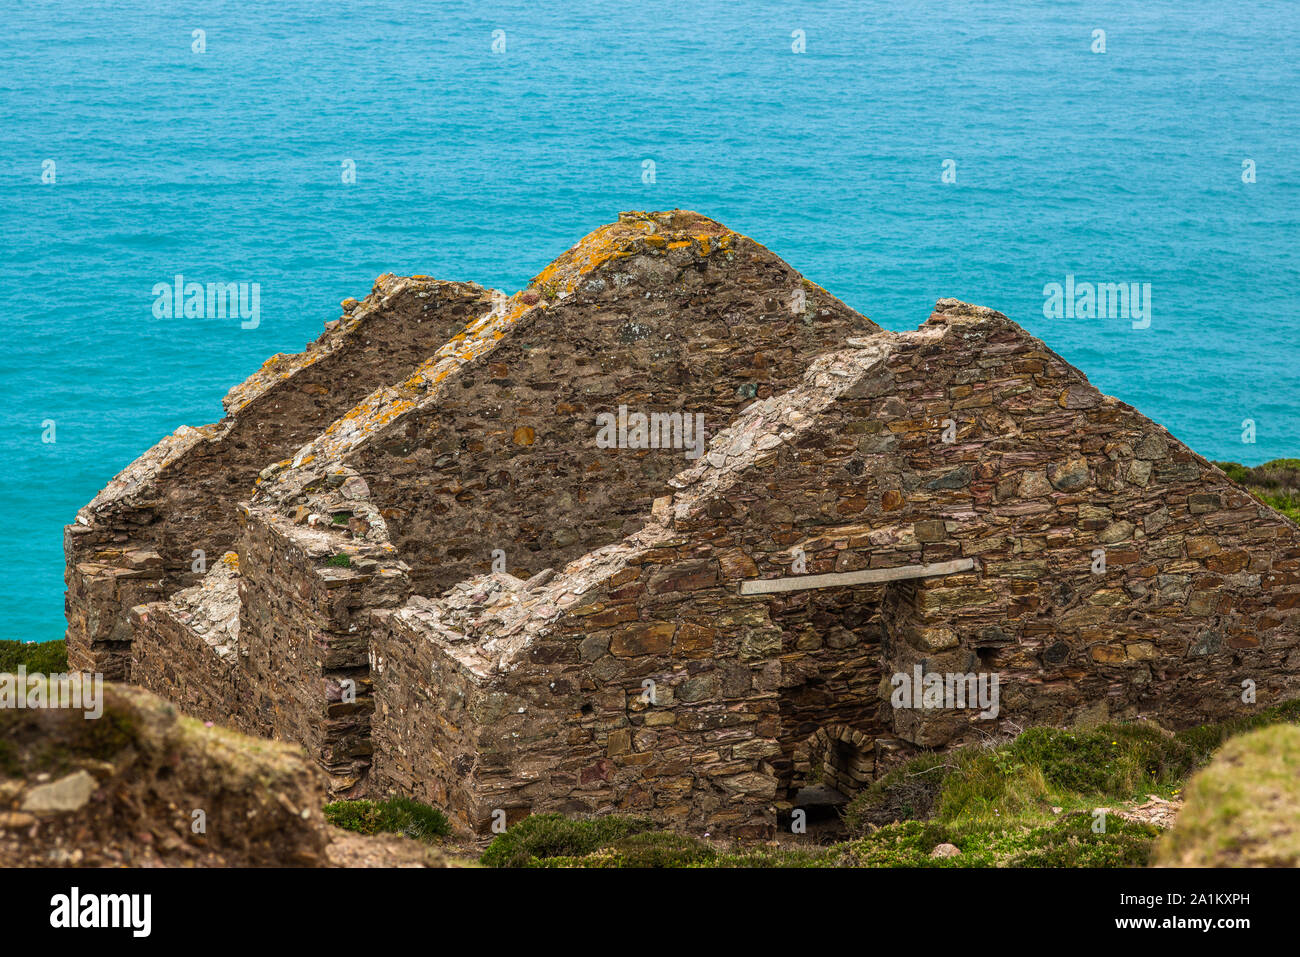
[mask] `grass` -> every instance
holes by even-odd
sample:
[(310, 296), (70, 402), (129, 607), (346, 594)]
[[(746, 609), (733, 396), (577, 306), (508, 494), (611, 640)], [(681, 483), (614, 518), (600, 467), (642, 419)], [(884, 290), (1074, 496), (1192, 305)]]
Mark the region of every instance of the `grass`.
[(449, 823), (442, 811), (408, 798), (397, 796), (382, 801), (360, 800), (347, 800), (330, 803), (323, 808), (326, 820), (335, 826), (361, 834), (395, 833), (428, 843), (433, 843), (450, 833)]
[[(701, 840), (685, 835), (668, 832), (649, 831), (634, 834), (609, 843), (585, 855), (532, 857), (525, 866), (562, 868), (567, 867), (598, 868), (673, 868), (712, 864), (717, 856), (716, 850)], [(592, 822), (577, 822), (585, 825)]]
[(1105, 725), (1093, 729), (1073, 731), (1033, 727), (1012, 740), (992, 746), (959, 749), (947, 754), (926, 754), (895, 769), (862, 791), (846, 808), (845, 820), (851, 834), (863, 834), (875, 826), (906, 819), (936, 820), (945, 824), (991, 822), (1021, 819), (1040, 824), (1055, 806), (1067, 811), (1092, 809), (1103, 804), (1139, 801), (1152, 793), (1167, 798), (1177, 795), (1189, 775), (1207, 763), (1214, 752), (1229, 738), (1267, 725), (1300, 723), (1300, 699), (1247, 716), (1170, 733), (1148, 723)]
[[(889, 825), (854, 840), (827, 847), (722, 846), (686, 835), (641, 829), (647, 822), (617, 816), (575, 821), (553, 814), (531, 816), (494, 840), (481, 859), (488, 866), (546, 868), (776, 868), (931, 867), (1104, 867), (1145, 866), (1150, 860), (1159, 828), (1108, 816), (1104, 833), (1094, 832), (1092, 814), (1079, 810), (1043, 825), (1027, 827), (1016, 823), (949, 823), (908, 821)], [(952, 843), (962, 852), (958, 857), (931, 858), (931, 851), (940, 843)], [(627, 829), (634, 832), (621, 838), (612, 836)]]
[[(1094, 816), (1086, 811), (1065, 812), (1049, 823), (956, 821), (947, 823), (912, 821), (891, 824), (845, 845), (846, 866), (877, 867), (1143, 867), (1151, 860), (1153, 844), (1160, 832), (1154, 825), (1130, 822), (1113, 815), (1106, 816), (1104, 833), (1093, 830)], [(953, 844), (961, 853), (953, 857), (931, 857), (932, 850), (941, 843)]]
[(494, 839), (480, 859), (483, 864), (496, 867), (567, 868), (788, 867), (832, 866), (843, 854), (837, 849), (815, 847), (807, 849), (778, 848), (768, 845), (748, 847), (707, 842), (691, 836), (659, 830), (647, 819), (613, 815), (587, 819), (572, 819), (553, 813), (530, 815)]
[(539, 860), (584, 856), (634, 834), (650, 831), (656, 826), (646, 819), (617, 816), (606, 816), (588, 820), (569, 819), (560, 814), (550, 813), (529, 816), (496, 837), (482, 855), (482, 864), (495, 867), (521, 867), (536, 866)]
[(348, 568), (351, 567), (350, 557), (345, 553), (338, 553), (330, 558), (326, 563), (327, 566), (334, 567)]
[(1300, 459), (1282, 457), (1252, 468), (1233, 462), (1214, 462), (1232, 480), (1246, 487), (1256, 498), (1295, 521), (1300, 522)]
[(0, 672), (15, 673), (20, 665), (24, 665), (28, 673), (55, 674), (67, 673), (68, 669), (65, 640), (59, 640), (41, 643), (29, 643), (13, 640), (0, 640)]

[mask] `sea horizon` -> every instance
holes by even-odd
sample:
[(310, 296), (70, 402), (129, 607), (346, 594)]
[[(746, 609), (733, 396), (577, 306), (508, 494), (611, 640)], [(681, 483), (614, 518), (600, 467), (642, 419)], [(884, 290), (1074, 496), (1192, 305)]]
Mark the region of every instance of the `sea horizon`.
[[(0, 35), (3, 168), (0, 172), (0, 248), (10, 336), (0, 367), (3, 459), (20, 514), (0, 579), (10, 638), (45, 642), (64, 636), (62, 528), (124, 467), (178, 427), (219, 421), (222, 397), (274, 354), (300, 352), (382, 273), (468, 280), (512, 294), (585, 234), (628, 210), (692, 209), (756, 240), (845, 303), (891, 331), (916, 329), (941, 298), (953, 297), (1002, 311), (1081, 370), (1103, 392), (1130, 404), (1206, 458), (1252, 465), (1300, 454), (1300, 349), (1291, 297), (1300, 280), (1291, 234), (1300, 218), (1300, 90), (1293, 58), (1300, 22), (1282, 2), (1227, 9), (1201, 0), (1166, 11), (1070, 1), (1026, 16), (1017, 3), (917, 3), (872, 11), (836, 2), (637, 6), (600, 2), (556, 14), (528, 4), (442, 4), (427, 12), (388, 2), (360, 3), (345, 16), (313, 4), (78, 5), (8, 3), (25, 28)], [(191, 280), (257, 286), (258, 318), (158, 315), (159, 284)], [(1093, 284), (1094, 309), (1080, 306), (1080, 284)]]

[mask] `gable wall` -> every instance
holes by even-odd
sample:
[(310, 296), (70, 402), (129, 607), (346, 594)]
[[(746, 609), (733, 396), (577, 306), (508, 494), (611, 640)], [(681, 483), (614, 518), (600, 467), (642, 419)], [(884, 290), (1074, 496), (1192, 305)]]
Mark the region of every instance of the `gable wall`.
[[(1176, 727), (1272, 704), (1299, 692), (1300, 541), (1294, 525), (1263, 506), (1136, 411), (1091, 389), (1080, 374), (999, 315), (982, 312), (937, 316), (924, 332), (896, 337), (884, 360), (814, 422), (750, 462), (739, 481), (698, 496), (684, 475), (669, 528), (652, 525), (626, 543), (627, 566), (480, 686), (510, 699), (498, 717), (465, 730), (492, 762), (468, 773), (516, 813), (552, 809), (643, 812), (671, 825), (737, 833), (770, 830), (808, 727), (853, 725), (887, 751), (895, 734), (905, 745), (950, 746), (1002, 727), (1145, 715)], [(879, 680), (920, 664), (925, 672), (998, 673), (1001, 695), (999, 718), (981, 721), (974, 711), (893, 709)], [(809, 597), (738, 595), (740, 580), (789, 575), (793, 545), (805, 550), (808, 574), (974, 559), (972, 571), (866, 589), (798, 593)], [(879, 657), (864, 661), (861, 644), (801, 649), (800, 635), (835, 627), (831, 610), (866, 616), (879, 607)], [(812, 675), (851, 688), (852, 714), (843, 701), (809, 697)], [(418, 742), (423, 726), (409, 717), (375, 733), (382, 750), (396, 737)], [(729, 435), (718, 437), (708, 475), (729, 467)], [(645, 677), (656, 679), (660, 702), (647, 708), (637, 699)], [(1106, 549), (1106, 573), (1093, 574), (1093, 549)], [(1258, 705), (1240, 700), (1246, 678), (1256, 683)], [(955, 442), (941, 441), (945, 418), (956, 423)], [(788, 617), (805, 601), (806, 623)], [(875, 708), (863, 691), (877, 685)]]
[(277, 458), (290, 455), (380, 382), (401, 377), (471, 318), (493, 305), (495, 294), (476, 285), (383, 276), (370, 296), (300, 355), (275, 355), (257, 373), (226, 396), (227, 418), (215, 424), (169, 436), (129, 466), (65, 530), (67, 640), (71, 666), (121, 681), (130, 678), (132, 627), (127, 614), (134, 605), (161, 600), (203, 578), (192, 569), (196, 549), (203, 552), (209, 567), (235, 542), (237, 502), (251, 495), (258, 472)]
[[(639, 529), (668, 478), (693, 464), (680, 449), (616, 450), (598, 448), (596, 415), (627, 406), (629, 411), (703, 413), (706, 436), (723, 428), (743, 406), (796, 384), (812, 357), (876, 326), (827, 295), (752, 241), (738, 237), (725, 249), (714, 238), (668, 250), (649, 247), (582, 277), (573, 296), (536, 311), (512, 330), (482, 359), (470, 362), (444, 381), (437, 403), (407, 415), (384, 434), (345, 457), (345, 463), (365, 477), (398, 551), (411, 568), (415, 592), (431, 596), (491, 567), (493, 549), (505, 550), (508, 570), (521, 577), (563, 564)], [(790, 307), (796, 292), (805, 298), (797, 312)]]

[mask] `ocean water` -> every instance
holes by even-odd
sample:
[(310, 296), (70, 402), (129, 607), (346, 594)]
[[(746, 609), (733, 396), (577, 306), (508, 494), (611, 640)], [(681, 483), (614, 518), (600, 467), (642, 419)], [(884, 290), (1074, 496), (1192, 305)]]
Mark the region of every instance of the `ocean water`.
[[(759, 240), (825, 288), (890, 329), (914, 329), (939, 297), (954, 296), (1001, 309), (1080, 367), (1100, 389), (1134, 404), (1204, 455), (1252, 463), (1300, 452), (1300, 352), (1295, 303), (1300, 187), (1300, 16), (1292, 2), (1151, 4), (956, 0), (904, 2), (397, 2), (37, 3), (0, 0), (0, 289), (6, 302), (0, 358), (0, 451), (9, 502), (0, 583), (1, 637), (46, 640), (63, 635), (61, 528), (118, 470), (176, 426), (218, 420), (222, 395), (275, 351), (300, 351), (347, 296), (363, 296), (382, 271), (477, 281), (512, 293), (582, 235), (626, 209), (693, 208)], [(238, 319), (155, 319), (153, 287), (180, 272), (190, 280), (260, 283), (260, 324), (244, 329)], [(1075, 280), (1151, 284), (1149, 328), (1120, 317), (1044, 317), (1045, 284)], [(1245, 419), (1255, 422), (1255, 443), (1242, 442)], [(1105, 53), (1093, 52), (1095, 30), (1105, 30)]]

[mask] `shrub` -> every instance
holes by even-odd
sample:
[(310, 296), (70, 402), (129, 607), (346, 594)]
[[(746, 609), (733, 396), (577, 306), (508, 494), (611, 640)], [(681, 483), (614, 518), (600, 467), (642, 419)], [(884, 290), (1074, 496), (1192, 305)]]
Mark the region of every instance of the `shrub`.
[(844, 866), (844, 844), (830, 847), (801, 848), (761, 846), (745, 848), (737, 848), (719, 854), (709, 862), (707, 866), (722, 868), (822, 868)]
[[(957, 867), (1109, 867), (1144, 866), (1149, 862), (1159, 830), (1154, 825), (1133, 823), (1112, 814), (1107, 816), (1105, 833), (1094, 833), (1090, 812), (1074, 812), (1044, 825), (1033, 826), (1011, 821), (1002, 823), (976, 822), (939, 823), (911, 821), (888, 825), (848, 844), (847, 853), (855, 866), (952, 868)], [(935, 847), (942, 843), (952, 844), (962, 853), (952, 857), (930, 857)]]
[[(986, 845), (986, 829), (973, 829), (959, 835), (947, 826), (932, 822), (906, 821), (879, 828), (850, 843), (848, 856), (852, 866), (865, 867), (955, 867), (992, 866), (993, 858)], [(930, 853), (940, 843), (953, 843), (963, 854), (952, 858), (931, 858)]]
[(1214, 463), (1232, 480), (1244, 486), (1257, 498), (1265, 504), (1300, 523), (1300, 459), (1276, 459), (1254, 467), (1247, 467), (1235, 462), (1222, 462)]
[(28, 673), (55, 674), (67, 673), (68, 669), (65, 639), (40, 643), (29, 643), (13, 640), (0, 640), (0, 672), (15, 673), (20, 665), (24, 665)]
[(667, 832), (648, 831), (631, 835), (613, 842), (588, 854), (580, 856), (561, 856), (531, 859), (530, 866), (557, 868), (674, 868), (711, 865), (716, 856), (715, 850), (704, 842), (688, 836)]
[(1018, 842), (1023, 847), (1008, 858), (1003, 866), (1019, 867), (1071, 868), (1086, 867), (1103, 868), (1126, 867), (1143, 867), (1149, 864), (1161, 829), (1152, 824), (1131, 822), (1112, 814), (1106, 816), (1104, 833), (1093, 832), (1093, 814), (1086, 812), (1076, 812), (1064, 815), (1052, 826), (1033, 829)]
[(1169, 733), (1150, 723), (1118, 724), (1080, 730), (1031, 728), (1009, 742), (991, 746), (967, 747), (945, 754), (923, 754), (881, 777), (857, 795), (845, 809), (845, 822), (851, 835), (862, 835), (875, 826), (906, 820), (973, 821), (1006, 821), (1009, 817), (1041, 815), (1050, 806), (1077, 808), (1104, 802), (1141, 799), (1151, 792), (1173, 794), (1190, 773), (1203, 766), (1226, 740), (1256, 728), (1300, 721), (1299, 698), (1246, 716)]
[(581, 857), (631, 835), (651, 830), (654, 826), (650, 820), (617, 816), (605, 816), (587, 820), (569, 819), (558, 813), (549, 813), (529, 816), (512, 826), (493, 840), (481, 857), (482, 864), (495, 867), (518, 867), (535, 866), (537, 861), (549, 858)]
[(324, 807), (325, 819), (335, 826), (361, 834), (396, 833), (429, 843), (447, 835), (451, 829), (442, 811), (401, 796), (382, 801), (356, 800), (332, 802)]
[(1044, 728), (1031, 728), (1016, 738), (1008, 750), (1013, 759), (1023, 765), (1039, 769), (1048, 786), (1054, 791), (1089, 796), (1129, 798), (1158, 785), (1172, 786), (1191, 769), (1193, 761), (1190, 749), (1151, 724), (1102, 725), (1095, 729), (1072, 731)]
[(1296, 699), (1263, 709), (1254, 714), (1230, 719), (1226, 721), (1195, 726), (1176, 733), (1177, 739), (1187, 745), (1194, 757), (1194, 767), (1200, 767), (1209, 761), (1216, 750), (1229, 739), (1256, 729), (1281, 724), (1300, 724), (1300, 699)]
[(717, 855), (714, 849), (704, 842), (689, 836), (667, 832), (644, 832), (627, 836), (608, 846), (620, 858), (622, 867), (653, 868), (683, 867), (710, 861)]
[(949, 763), (950, 757), (939, 754), (925, 754), (888, 773), (870, 784), (847, 805), (844, 811), (845, 823), (851, 834), (860, 834), (866, 831), (869, 825), (885, 825), (897, 820), (928, 819), (936, 812), (941, 796), (944, 782), (953, 768)]

